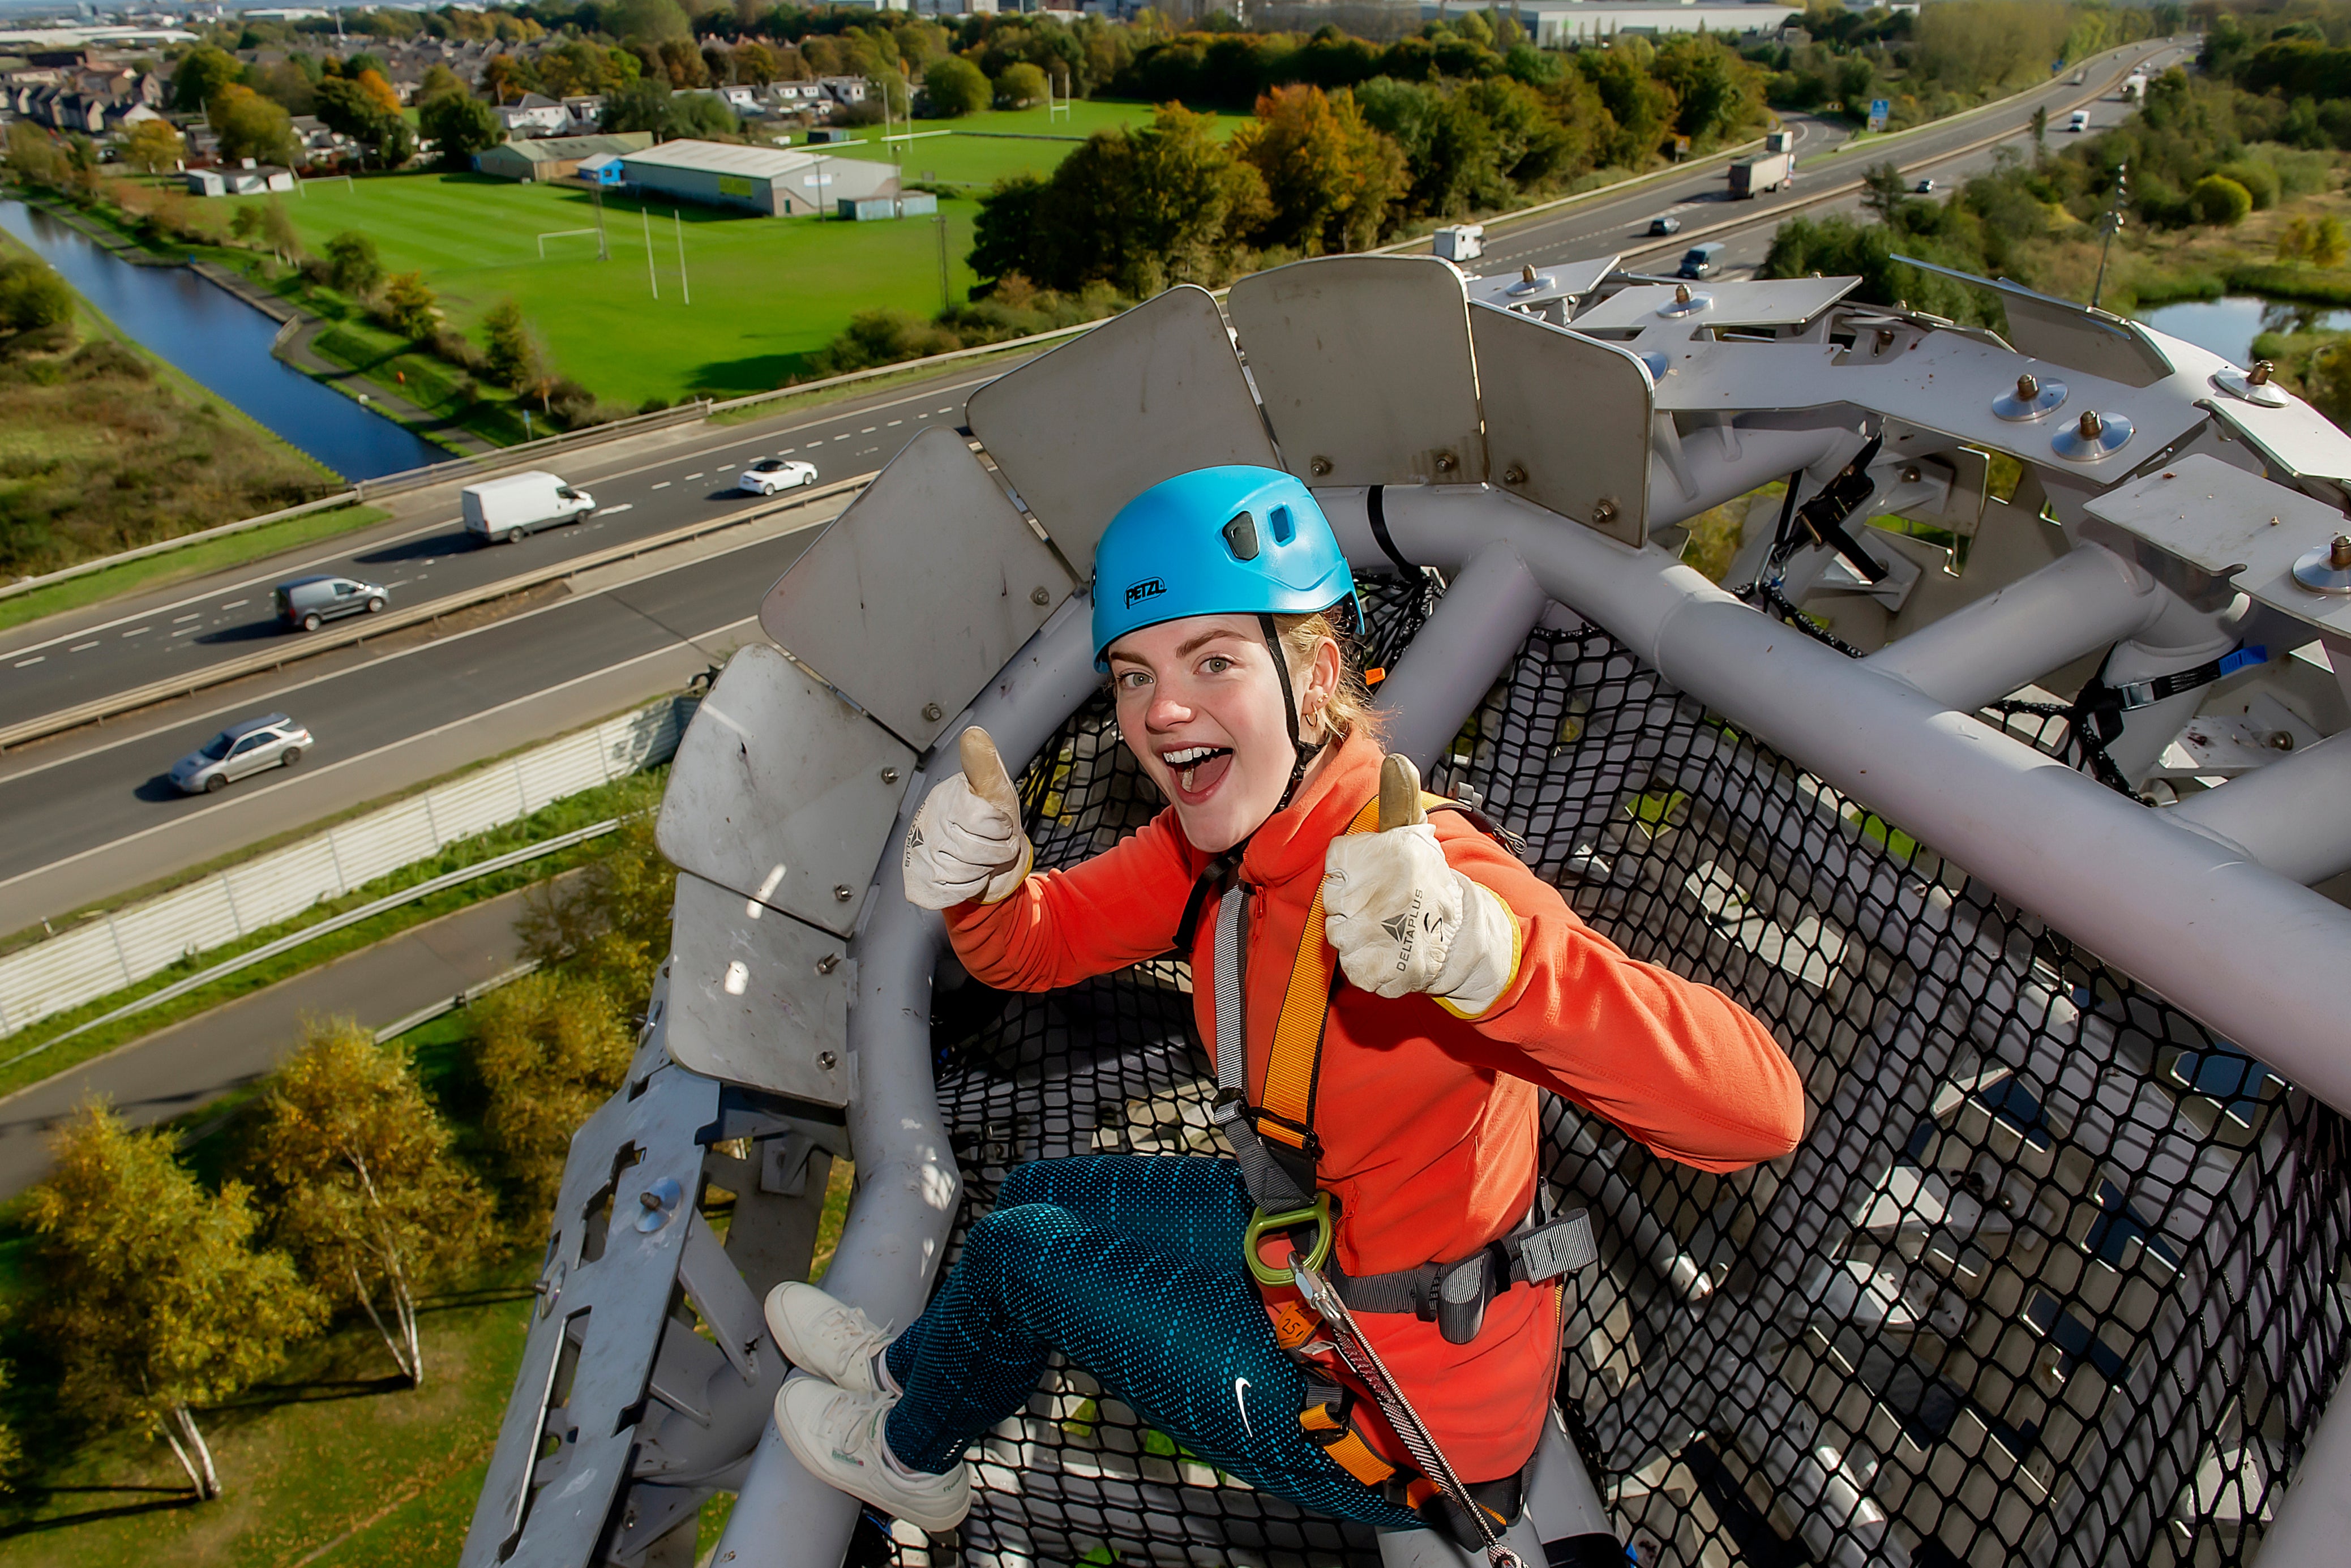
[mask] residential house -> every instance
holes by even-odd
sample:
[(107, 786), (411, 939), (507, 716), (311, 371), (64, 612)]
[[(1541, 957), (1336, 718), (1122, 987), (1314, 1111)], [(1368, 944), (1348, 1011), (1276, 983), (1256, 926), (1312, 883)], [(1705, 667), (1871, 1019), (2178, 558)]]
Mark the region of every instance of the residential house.
[(850, 76), (820, 77), (816, 83), (827, 99), (844, 107), (862, 103), (868, 95), (870, 85), (865, 78)]
[(493, 110), (511, 139), (563, 135), (569, 130), (570, 117), (563, 103), (536, 92), (528, 92), (515, 104), (497, 106)]
[(563, 135), (572, 135), (592, 133), (601, 128), (604, 101), (603, 95), (576, 95), (565, 98), (561, 101), (567, 118)]
[(201, 197), (287, 192), (295, 190), (296, 177), (290, 170), (273, 165), (259, 165), (248, 158), (238, 165), (187, 170), (183, 176), (191, 193)]

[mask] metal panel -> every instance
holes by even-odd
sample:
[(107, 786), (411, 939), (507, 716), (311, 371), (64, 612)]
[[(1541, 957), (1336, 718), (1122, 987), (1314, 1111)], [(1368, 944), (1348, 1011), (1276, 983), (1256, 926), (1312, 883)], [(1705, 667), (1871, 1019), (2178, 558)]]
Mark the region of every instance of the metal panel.
[(1654, 391), (1646, 369), (1635, 353), (1510, 310), (1478, 304), (1469, 314), (1487, 421), (1486, 439), (1495, 482), (1512, 493), (1638, 549), (1646, 543), (1650, 468), (1648, 441)]
[(912, 776), (914, 750), (780, 653), (757, 643), (739, 649), (703, 704), (679, 747), (656, 827), (660, 849), (678, 867), (844, 937), (852, 933), (862, 898)]
[[(1669, 319), (1683, 328), (1753, 328), (1798, 326), (1810, 322), (1859, 285), (1859, 277), (1707, 281), (1687, 285), (1694, 298), (1704, 295), (1709, 302), (1703, 309)], [(1571, 323), (1577, 330), (1595, 333), (1638, 330), (1659, 320), (1658, 310), (1675, 302), (1677, 288), (1669, 285), (1646, 285), (1625, 288), (1577, 315)]]
[(957, 713), (1073, 589), (1071, 578), (959, 435), (935, 426), (915, 436), (768, 592), (760, 620), (768, 634), (917, 749), (928, 747), (946, 717)]
[(679, 1063), (706, 1075), (829, 1106), (846, 1105), (849, 1087), (847, 1019), (851, 972), (841, 939), (688, 873), (677, 879), (667, 1046)]
[(1319, 486), (1482, 482), (1486, 467), (1464, 284), (1450, 264), (1433, 256), (1351, 256), (1318, 258), (1253, 275), (1234, 285), (1227, 304), (1286, 465)]
[(2325, 544), (2344, 528), (2343, 514), (2334, 507), (2209, 455), (2195, 455), (2170, 465), (2155, 475), (2088, 501), (2084, 509), (2118, 533), (2096, 530), (2102, 543), (2128, 551), (2136, 539), (2189, 567), (2203, 580), (2180, 583), (2180, 572), (2147, 557), (2145, 548), (2133, 552), (2141, 562), (2190, 593), (2221, 578), (2256, 601), (2297, 621), (2351, 635), (2351, 598), (2311, 591), (2294, 581), (2291, 569), (2303, 553)]
[(1193, 285), (1178, 286), (980, 388), (967, 402), (969, 424), (1069, 561), (1082, 573), (1090, 573), (1093, 549), (1109, 520), (1128, 500), (1155, 483), (1196, 467), (1225, 464), (1277, 465), (1278, 460), (1233, 348), (1232, 340), (1212, 296)]

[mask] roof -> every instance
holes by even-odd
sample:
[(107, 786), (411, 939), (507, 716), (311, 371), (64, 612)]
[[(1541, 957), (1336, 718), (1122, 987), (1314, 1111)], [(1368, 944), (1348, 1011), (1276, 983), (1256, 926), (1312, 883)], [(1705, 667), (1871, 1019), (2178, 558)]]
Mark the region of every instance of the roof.
[(636, 154), (652, 145), (651, 132), (622, 132), (549, 138), (506, 143), (485, 151), (480, 156), (486, 158), (499, 152), (507, 152), (533, 163), (568, 160), (579, 160), (601, 154)]
[(819, 160), (803, 152), (686, 140), (670, 141), (646, 151), (630, 152), (625, 161), (631, 169), (663, 168), (767, 178), (772, 178), (802, 170)]

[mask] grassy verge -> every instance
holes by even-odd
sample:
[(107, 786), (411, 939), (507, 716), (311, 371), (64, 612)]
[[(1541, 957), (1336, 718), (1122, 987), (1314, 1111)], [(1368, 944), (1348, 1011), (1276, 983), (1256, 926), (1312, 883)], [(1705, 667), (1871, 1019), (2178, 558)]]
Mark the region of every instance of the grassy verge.
[(124, 563), (0, 601), (0, 631), (143, 589), (155, 588), (370, 527), (390, 516), (383, 508), (356, 505), (309, 514)]
[(593, 822), (648, 808), (658, 800), (666, 766), (558, 800), (522, 820), (449, 845), (434, 857), (395, 871), (336, 899), (322, 901), (300, 915), (183, 960), (141, 982), (34, 1024), (0, 1041), (0, 1059), (21, 1058), (0, 1065), (0, 1094), (23, 1089), (165, 1027), (477, 902), (513, 891), (591, 860), (602, 851), (593, 840), (411, 902), (155, 1006), (28, 1057), (23, 1054), (81, 1024), (227, 959), (393, 893)]

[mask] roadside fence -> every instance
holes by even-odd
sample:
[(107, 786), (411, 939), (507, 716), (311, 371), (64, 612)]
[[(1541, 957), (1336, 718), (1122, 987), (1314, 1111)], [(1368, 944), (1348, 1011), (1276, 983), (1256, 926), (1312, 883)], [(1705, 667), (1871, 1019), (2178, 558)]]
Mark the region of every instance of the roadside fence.
[(699, 698), (680, 695), (538, 747), (164, 894), (94, 919), (0, 959), (0, 1038), (147, 978), (199, 953), (298, 915), (315, 904), (439, 852), (444, 847), (527, 816), (558, 800), (639, 771), (672, 756)]

